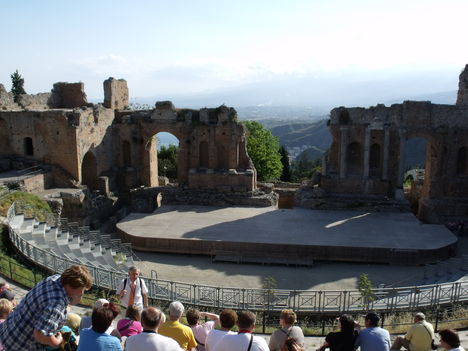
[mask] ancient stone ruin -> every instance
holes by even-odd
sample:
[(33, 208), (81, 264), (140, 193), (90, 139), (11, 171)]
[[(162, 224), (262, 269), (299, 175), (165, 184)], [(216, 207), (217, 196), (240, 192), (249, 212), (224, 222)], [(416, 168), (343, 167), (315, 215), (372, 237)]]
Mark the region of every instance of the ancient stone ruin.
[(426, 222), (437, 223), (452, 218), (466, 217), (468, 213), (468, 95), (464, 92), (468, 86), (468, 65), (460, 76), (459, 92), (456, 105), (445, 105), (423, 102), (407, 101), (387, 107), (383, 105), (367, 108), (336, 108), (331, 111), (330, 126), (333, 141), (325, 160), (321, 186), (328, 194), (360, 197), (397, 199), (402, 197), (403, 178), (405, 170), (405, 145), (409, 139), (416, 137), (424, 138), (427, 143), (425, 162), (425, 174), (417, 211), (418, 217)]
[[(18, 103), (14, 103), (12, 96), (0, 84), (0, 156), (7, 160), (7, 156), (22, 156), (30, 160), (36, 160), (53, 166), (54, 171), (44, 176), (49, 186), (64, 187), (83, 184), (107, 194), (112, 188), (127, 189), (143, 186), (153, 187), (158, 185), (157, 152), (157, 141), (155, 135), (159, 132), (170, 132), (179, 139), (178, 184), (191, 189), (214, 189), (220, 191), (251, 193), (256, 187), (256, 172), (246, 150), (245, 128), (237, 120), (236, 110), (223, 106), (198, 110), (176, 109), (171, 102), (158, 102), (153, 110), (141, 111), (128, 110), (129, 96), (126, 81), (110, 78), (104, 82), (105, 99), (103, 104), (91, 104), (87, 102), (83, 83), (55, 83), (51, 93), (21, 96)], [(8, 169), (12, 165), (2, 161), (0, 171)]]

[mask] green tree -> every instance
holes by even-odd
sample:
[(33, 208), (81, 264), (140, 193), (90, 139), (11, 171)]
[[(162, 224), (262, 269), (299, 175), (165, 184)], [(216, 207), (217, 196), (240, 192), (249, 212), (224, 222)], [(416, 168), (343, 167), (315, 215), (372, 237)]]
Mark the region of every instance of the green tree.
[(310, 179), (314, 173), (321, 171), (321, 159), (312, 160), (308, 157), (307, 153), (303, 152), (299, 156), (293, 163), (291, 169), (292, 167), (291, 177), (292, 181), (296, 182), (300, 182), (304, 180)]
[(12, 86), (11, 93), (13, 94), (15, 103), (16, 102), (18, 102), (20, 94), (26, 94), (26, 92), (24, 89), (24, 80), (20, 74), (19, 75), (18, 70), (16, 70), (12, 75), (11, 73)]
[(281, 156), (281, 162), (283, 166), (282, 173), (280, 177), (281, 182), (282, 181), (289, 182), (291, 181), (291, 172), (289, 159), (289, 155), (285, 147), (282, 145), (280, 148), (279, 152)]
[(267, 130), (259, 123), (255, 121), (246, 121), (244, 123), (248, 129), (247, 146), (247, 151), (252, 160), (257, 171), (258, 180), (264, 181), (277, 179), (281, 176), (282, 170), (281, 157), (279, 153), (279, 146), (278, 139), (272, 135), (271, 131)]
[(158, 170), (160, 176), (165, 176), (171, 179), (177, 179), (178, 157), (179, 147), (175, 145), (170, 145), (167, 147), (162, 145), (158, 153)]
[(375, 300), (375, 296), (372, 289), (372, 283), (370, 279), (367, 274), (363, 273), (362, 273), (359, 278), (358, 289), (363, 299), (363, 307), (367, 310), (369, 309), (369, 305)]

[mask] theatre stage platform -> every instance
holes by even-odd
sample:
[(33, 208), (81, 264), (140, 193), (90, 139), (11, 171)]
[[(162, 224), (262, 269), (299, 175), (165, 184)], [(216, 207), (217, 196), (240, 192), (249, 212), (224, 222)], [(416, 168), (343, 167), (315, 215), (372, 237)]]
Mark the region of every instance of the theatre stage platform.
[(204, 206), (184, 206), (168, 205), (160, 208), (151, 214), (131, 213), (116, 225), (122, 240), (132, 243), (133, 249), (147, 251), (210, 255), (214, 257), (238, 258), (238, 261), (255, 261), (266, 263), (306, 263), (316, 260), (322, 260), (387, 263), (398, 264), (426, 264), (450, 257), (456, 248), (457, 238), (444, 225), (421, 224), (413, 214), (396, 212), (323, 211), (297, 208), (291, 209), (240, 207), (223, 208)]

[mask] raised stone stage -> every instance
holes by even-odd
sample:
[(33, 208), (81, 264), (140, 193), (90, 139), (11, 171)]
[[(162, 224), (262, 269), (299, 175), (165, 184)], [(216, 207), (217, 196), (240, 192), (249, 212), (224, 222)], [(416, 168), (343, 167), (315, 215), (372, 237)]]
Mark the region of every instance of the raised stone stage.
[(239, 262), (243, 261), (265, 263), (309, 263), (313, 260), (322, 260), (408, 264), (425, 264), (448, 258), (455, 252), (457, 237), (442, 225), (422, 224), (410, 213), (342, 211), (325, 211), (296, 208), (292, 209), (238, 207), (223, 208), (204, 206), (184, 206), (168, 205), (160, 208), (151, 214), (132, 213), (116, 225), (123, 242), (131, 242), (134, 250), (207, 255), (214, 257), (237, 258)]

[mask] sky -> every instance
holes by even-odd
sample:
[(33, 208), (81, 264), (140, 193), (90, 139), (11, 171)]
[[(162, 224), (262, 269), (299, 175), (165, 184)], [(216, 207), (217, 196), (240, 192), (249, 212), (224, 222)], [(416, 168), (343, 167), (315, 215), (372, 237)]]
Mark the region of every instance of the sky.
[(11, 87), (10, 74), (17, 69), (24, 78), (26, 91), (32, 93), (51, 91), (54, 81), (83, 82), (89, 99), (103, 99), (102, 82), (109, 77), (127, 79), (131, 97), (157, 97), (163, 99), (184, 96), (198, 97), (211, 96), (210, 103), (234, 101), (257, 104), (308, 104), (326, 100), (328, 96), (348, 95), (348, 100), (331, 99), (330, 103), (362, 101), (354, 97), (353, 91), (379, 99), (397, 98), (402, 94), (417, 95), (457, 90), (458, 74), (468, 62), (468, 48), (465, 28), (468, 1), (464, 0), (369, 0), (231, 0), (170, 0), (165, 1), (81, 0), (0, 0), (0, 30), (2, 34), (0, 57), (0, 81), (9, 91)]

